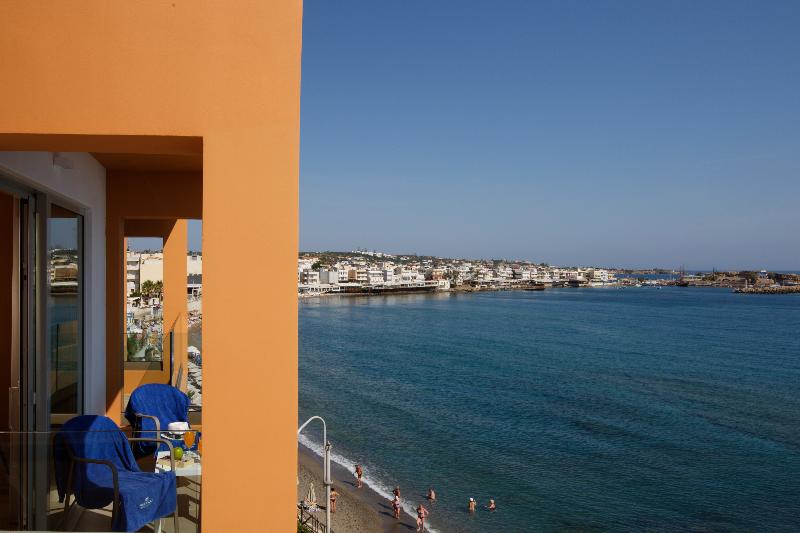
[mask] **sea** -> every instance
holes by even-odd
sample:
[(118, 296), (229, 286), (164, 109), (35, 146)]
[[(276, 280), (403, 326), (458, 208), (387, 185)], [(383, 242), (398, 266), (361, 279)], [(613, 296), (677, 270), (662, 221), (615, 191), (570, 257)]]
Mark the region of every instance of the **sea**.
[[(304, 299), (299, 303), (299, 422), (314, 414), (326, 418), (335, 461), (350, 469), (357, 462), (364, 465), (366, 483), (386, 496), (399, 484), (407, 511), (421, 502), (429, 486), (435, 488), (438, 498), (428, 519), (433, 532), (615, 531), (800, 532), (800, 295), (745, 295), (718, 288), (558, 288), (536, 292), (495, 292)], [(322, 435), (310, 428), (300, 440), (319, 452)], [(468, 498), (478, 500), (478, 512), (467, 513)], [(491, 497), (498, 503), (495, 513), (484, 509)]]

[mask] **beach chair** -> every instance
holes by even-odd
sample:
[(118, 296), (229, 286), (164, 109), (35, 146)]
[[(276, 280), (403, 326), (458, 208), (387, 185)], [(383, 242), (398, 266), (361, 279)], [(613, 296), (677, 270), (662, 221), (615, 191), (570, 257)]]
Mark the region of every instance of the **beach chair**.
[[(104, 416), (86, 415), (72, 418), (59, 430), (54, 439), (53, 449), (56, 483), (60, 502), (64, 502), (62, 525), (66, 524), (72, 495), (77, 504), (86, 509), (100, 509), (112, 504), (111, 531), (137, 531), (149, 523), (161, 520), (164, 516), (173, 515), (175, 531), (179, 531), (177, 512), (177, 498), (174, 460), (170, 472), (153, 473), (141, 471), (133, 455), (129, 441), (114, 421)], [(171, 449), (171, 443), (162, 439), (153, 439), (159, 442)], [(131, 438), (130, 441), (140, 442), (146, 438)]]
[[(178, 389), (170, 385), (162, 384), (148, 384), (137, 387), (131, 394), (125, 412), (125, 417), (132, 426), (135, 437), (159, 438), (169, 440), (173, 446), (183, 446), (181, 437), (175, 438), (166, 432), (170, 423), (181, 422), (189, 429), (188, 412), (190, 402), (188, 396)], [(137, 458), (154, 455), (159, 451), (164, 451), (168, 449), (163, 445), (142, 441), (133, 446), (134, 454)]]

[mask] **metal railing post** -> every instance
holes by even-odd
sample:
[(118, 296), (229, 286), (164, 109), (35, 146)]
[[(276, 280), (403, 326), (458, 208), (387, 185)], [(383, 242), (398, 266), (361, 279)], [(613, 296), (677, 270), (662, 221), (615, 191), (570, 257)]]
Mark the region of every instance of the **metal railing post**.
[(312, 416), (297, 429), (298, 437), (303, 430), (312, 420), (319, 420), (323, 426), (323, 442), (324, 448), (323, 471), (323, 483), (326, 488), (326, 518), (325, 529), (326, 533), (331, 533), (331, 525), (330, 509), (331, 505), (330, 498), (331, 487), (330, 470), (330, 452), (331, 446), (327, 439), (327, 428), (325, 420), (319, 416)]

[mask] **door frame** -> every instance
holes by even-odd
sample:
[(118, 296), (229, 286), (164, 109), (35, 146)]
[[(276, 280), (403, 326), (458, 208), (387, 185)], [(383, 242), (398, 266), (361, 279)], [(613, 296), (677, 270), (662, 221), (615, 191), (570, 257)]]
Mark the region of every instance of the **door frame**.
[[(11, 439), (11, 455), (9, 468), (13, 470), (8, 483), (18, 483), (17, 527), (28, 528), (35, 522), (34, 503), (31, 498), (34, 475), (34, 464), (38, 446), (35, 421), (35, 389), (36, 363), (38, 351), (38, 327), (36, 314), (38, 307), (36, 289), (37, 281), (36, 250), (37, 229), (36, 210), (37, 200), (35, 191), (20, 184), (5, 172), (0, 171), (0, 190), (13, 196), (18, 203), (18, 221), (19, 255), (16, 259), (18, 276), (18, 323), (14, 325), (19, 329), (18, 353), (12, 354), (12, 365), (17, 366), (18, 378), (17, 404), (20, 411), (12, 419), (18, 423), (11, 430), (20, 434), (20, 439)], [(0, 391), (4, 394), (12, 392)]]
[(19, 365), (20, 380), (19, 402), (20, 406), (19, 427), (20, 436), (18, 453), (19, 463), (19, 526), (24, 529), (47, 530), (50, 490), (52, 418), (50, 404), (50, 346), (48, 299), (49, 276), (48, 261), (48, 222), (51, 202), (81, 215), (78, 221), (78, 316), (77, 341), (80, 346), (77, 395), (77, 415), (85, 412), (86, 337), (85, 310), (85, 271), (87, 209), (64, 197), (43, 192), (23, 184), (13, 172), (0, 168), (0, 190), (14, 196), (19, 202), (20, 262), (18, 266), (20, 286), (20, 309), (19, 313), (20, 341)]

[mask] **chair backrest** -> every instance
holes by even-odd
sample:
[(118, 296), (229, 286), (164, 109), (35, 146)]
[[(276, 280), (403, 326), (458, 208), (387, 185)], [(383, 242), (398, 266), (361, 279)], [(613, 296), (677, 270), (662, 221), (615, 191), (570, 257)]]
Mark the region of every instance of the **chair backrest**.
[[(63, 498), (72, 457), (109, 461), (120, 471), (140, 471), (126, 437), (114, 421), (104, 416), (90, 415), (83, 415), (72, 418), (61, 427), (55, 437), (53, 446), (55, 473), (59, 496)], [(74, 466), (74, 486), (78, 494), (85, 479), (90, 480), (94, 471), (102, 473), (108, 470), (105, 466), (78, 462)]]
[(147, 384), (138, 387), (133, 391), (129, 399), (125, 414), (126, 418), (133, 427), (139, 431), (146, 431), (155, 429), (154, 424), (150, 419), (137, 419), (136, 413), (158, 417), (162, 431), (166, 430), (169, 423), (174, 422), (188, 422), (189, 397), (173, 386), (164, 384)]

